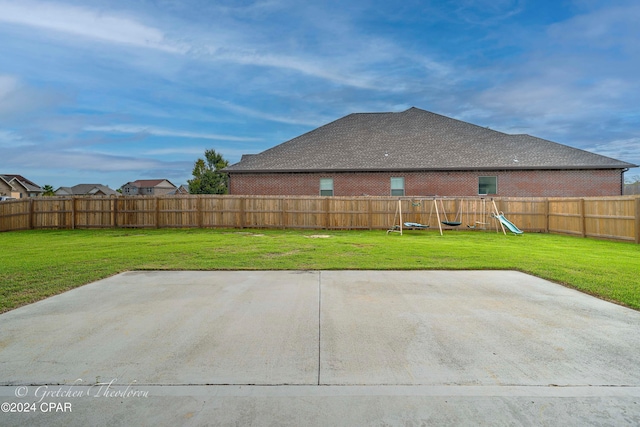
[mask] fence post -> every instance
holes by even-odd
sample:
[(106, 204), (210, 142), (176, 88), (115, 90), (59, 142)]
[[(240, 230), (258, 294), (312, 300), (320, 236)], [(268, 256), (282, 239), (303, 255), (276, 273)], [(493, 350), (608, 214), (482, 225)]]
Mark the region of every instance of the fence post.
[(370, 198), (369, 197), (367, 205), (368, 213), (368, 225), (369, 230), (372, 230), (373, 228), (373, 222), (372, 203), (372, 199)]
[(117, 220), (118, 210), (118, 196), (111, 196), (113, 201), (113, 228), (117, 228), (118, 226)]
[(635, 238), (635, 242), (636, 244), (640, 244), (640, 196), (635, 198), (635, 203), (635, 234), (636, 234)]
[(284, 229), (286, 228), (285, 224), (286, 220), (285, 198), (283, 196), (280, 201), (281, 203), (281, 210), (280, 214), (281, 220), (281, 228)]
[(202, 206), (203, 200), (203, 196), (201, 195), (197, 195), (196, 204), (196, 208), (197, 222), (198, 228), (203, 228), (204, 226), (204, 222), (203, 215), (204, 217)]
[(326, 197), (324, 201), (324, 207), (325, 213), (324, 217), (325, 229), (329, 229), (330, 221), (329, 222), (330, 215), (330, 211), (329, 213), (330, 207), (329, 197)]
[(586, 236), (586, 230), (585, 209), (585, 202), (584, 198), (580, 198), (580, 216), (581, 234), (584, 239)]
[(549, 199), (547, 198), (545, 198), (545, 206), (544, 204), (545, 210), (544, 214), (545, 216), (545, 233), (548, 234), (549, 232), (549, 218), (550, 214), (549, 209)]
[(72, 196), (71, 203), (71, 229), (73, 230), (75, 229), (76, 221), (76, 197), (74, 196)]
[(28, 218), (29, 224), (29, 229), (33, 229), (34, 227), (34, 210), (33, 203), (34, 205), (34, 200), (33, 198), (29, 198), (29, 205), (28, 203), (29, 208), (28, 212), (29, 212)]
[(156, 196), (155, 199), (155, 215), (156, 229), (160, 228), (160, 223), (159, 221), (160, 213), (159, 196)]
[(243, 229), (245, 226), (245, 198), (241, 196), (240, 201), (240, 211), (239, 216), (240, 214), (239, 223), (239, 228)]

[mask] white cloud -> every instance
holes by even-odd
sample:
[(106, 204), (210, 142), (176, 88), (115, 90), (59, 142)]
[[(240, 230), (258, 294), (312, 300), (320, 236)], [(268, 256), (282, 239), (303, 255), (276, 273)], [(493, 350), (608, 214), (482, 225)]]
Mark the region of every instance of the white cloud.
[(354, 78), (348, 73), (339, 73), (328, 71), (338, 69), (340, 66), (330, 66), (326, 64), (324, 59), (315, 57), (313, 60), (308, 60), (298, 56), (275, 54), (261, 54), (249, 52), (236, 51), (217, 55), (216, 58), (246, 65), (252, 65), (285, 69), (292, 70), (307, 75), (330, 81), (336, 83), (363, 89), (380, 89), (380, 87), (374, 84), (373, 80), (367, 77), (361, 72), (357, 73), (353, 73)]
[(480, 95), (478, 99), (482, 104), (496, 111), (511, 112), (522, 117), (532, 116), (543, 117), (587, 117), (600, 112), (606, 112), (610, 107), (610, 103), (628, 93), (632, 85), (628, 82), (618, 79), (605, 79), (585, 85), (573, 81), (569, 78), (561, 80), (549, 73), (535, 78), (525, 78), (504, 86), (491, 88)]
[(219, 106), (225, 110), (247, 116), (275, 122), (298, 125), (317, 126), (330, 121), (325, 118), (314, 115), (309, 119), (309, 114), (300, 114), (301, 117), (293, 117), (290, 115), (275, 114), (239, 105), (226, 101), (211, 98), (207, 98), (207, 103)]
[[(144, 155), (158, 155), (189, 154), (204, 158), (204, 151), (210, 147), (190, 147), (168, 148), (154, 149), (141, 153)], [(240, 156), (249, 152), (255, 153), (255, 150), (247, 149), (237, 149), (222, 147), (221, 149), (215, 148), (217, 152), (221, 153), (228, 161), (231, 158), (240, 158)]]
[(587, 45), (591, 48), (599, 48), (617, 46), (638, 50), (637, 38), (640, 34), (640, 29), (637, 24), (640, 13), (640, 7), (637, 3), (628, 5), (611, 3), (607, 3), (607, 6), (572, 18), (566, 21), (552, 25), (549, 29), (549, 35), (557, 42), (583, 45)]
[(13, 148), (23, 147), (27, 146), (34, 145), (34, 144), (26, 140), (22, 137), (12, 131), (0, 129), (0, 147)]
[(187, 147), (179, 146), (181, 147), (176, 147), (153, 149), (144, 152), (143, 155), (151, 155), (155, 156), (160, 155), (186, 154), (199, 155), (203, 155), (206, 148), (204, 147)]
[(67, 168), (75, 170), (97, 172), (142, 171), (140, 170), (162, 169), (174, 168), (187, 170), (190, 166), (190, 162), (170, 162), (151, 159), (122, 156), (113, 155), (104, 153), (79, 150), (59, 150), (48, 152), (34, 153), (26, 158), (20, 160), (16, 159), (16, 163), (21, 167), (33, 168), (42, 167), (45, 165), (55, 165), (55, 169), (60, 170)]
[(18, 116), (22, 114), (37, 111), (59, 104), (66, 96), (48, 89), (34, 88), (26, 85), (17, 77), (10, 75), (0, 75), (0, 119)]
[[(59, 3), (30, 0), (17, 2), (0, 0), (0, 22), (59, 32), (86, 39), (182, 54), (187, 58), (286, 70), (345, 86), (374, 91), (394, 90), (402, 92), (408, 89), (399, 80), (389, 81), (389, 75), (377, 68), (382, 64), (399, 63), (411, 64), (420, 62), (427, 74), (439, 77), (452, 74), (448, 66), (423, 54), (417, 55), (404, 49), (388, 40), (362, 35), (356, 27), (346, 23), (341, 24), (341, 33), (336, 36), (343, 42), (338, 42), (334, 39), (312, 47), (301, 45), (294, 49), (278, 39), (259, 37), (266, 29), (261, 25), (256, 34), (248, 33), (245, 25), (237, 21), (221, 20), (215, 28), (191, 26), (184, 22), (168, 19), (162, 22), (171, 27), (159, 28), (144, 24), (140, 20), (122, 13)], [(307, 17), (309, 25), (316, 24), (312, 17)], [(180, 38), (169, 35), (180, 34)], [(268, 3), (269, 8), (275, 5)]]
[(635, 138), (622, 139), (594, 145), (586, 149), (593, 152), (606, 156), (630, 162), (640, 163), (640, 137), (633, 137)]
[(480, 25), (485, 26), (492, 25), (510, 18), (521, 13), (524, 9), (524, 0), (456, 0), (454, 3), (456, 4), (455, 15), (460, 19), (474, 25)]
[(34, 1), (8, 1), (0, 0), (0, 22), (22, 25), (40, 29), (57, 31), (77, 36), (101, 40), (107, 42), (161, 50), (176, 53), (185, 52), (185, 47), (166, 40), (164, 34), (161, 30), (143, 24), (131, 18), (75, 6), (53, 3)]
[(14, 91), (19, 87), (19, 83), (17, 78), (13, 76), (7, 75), (0, 75), (0, 102), (7, 96)]
[(116, 133), (135, 134), (147, 134), (157, 136), (164, 136), (188, 138), (233, 141), (260, 141), (260, 138), (248, 137), (242, 137), (230, 135), (225, 135), (175, 130), (159, 128), (154, 126), (134, 125), (112, 125), (108, 126), (88, 126), (84, 128), (85, 131), (96, 132)]
[(640, 35), (640, 31), (634, 21), (640, 14), (640, 7), (636, 5), (622, 7), (608, 5), (551, 25), (546, 31), (535, 35), (529, 34), (531, 41), (517, 63), (503, 69), (497, 67), (483, 70), (481, 78), (491, 86), (471, 98), (475, 107), (480, 106), (487, 111), (486, 116), (500, 117), (510, 122), (513, 127), (528, 128), (528, 132), (537, 135), (544, 131), (548, 136), (561, 135), (582, 144), (597, 138), (593, 133), (604, 134), (613, 133), (616, 139), (633, 132), (631, 122), (624, 119), (628, 115), (636, 114), (638, 94), (640, 89), (636, 75), (640, 63), (638, 55), (629, 55), (629, 50), (638, 49), (636, 41)]

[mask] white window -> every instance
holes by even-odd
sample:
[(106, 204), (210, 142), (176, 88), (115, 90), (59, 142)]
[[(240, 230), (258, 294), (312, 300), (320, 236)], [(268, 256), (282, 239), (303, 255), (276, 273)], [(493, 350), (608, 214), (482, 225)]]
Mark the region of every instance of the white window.
[(320, 181), (320, 195), (323, 196), (333, 196), (334, 194), (333, 179), (331, 178), (321, 178)]
[(479, 179), (478, 194), (480, 195), (493, 194), (497, 194), (497, 177), (493, 176), (480, 176)]
[(405, 194), (405, 188), (404, 177), (392, 177), (391, 180), (391, 195), (394, 196), (404, 196)]

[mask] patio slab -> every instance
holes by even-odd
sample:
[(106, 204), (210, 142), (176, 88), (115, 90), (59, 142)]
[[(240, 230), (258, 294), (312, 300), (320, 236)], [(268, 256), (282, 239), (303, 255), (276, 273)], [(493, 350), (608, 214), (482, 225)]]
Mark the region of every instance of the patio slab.
[(127, 272), (1, 315), (0, 338), (2, 353), (0, 363), (0, 384), (75, 384), (79, 378), (85, 384), (116, 379), (119, 384), (204, 384), (316, 384), (318, 359), (318, 289), (317, 274), (308, 272), (280, 272), (276, 274), (261, 272)]
[(0, 425), (309, 425), (313, 426), (392, 425), (639, 425), (640, 417), (640, 313), (519, 272), (506, 271), (261, 271), (177, 272), (127, 272), (0, 315)]

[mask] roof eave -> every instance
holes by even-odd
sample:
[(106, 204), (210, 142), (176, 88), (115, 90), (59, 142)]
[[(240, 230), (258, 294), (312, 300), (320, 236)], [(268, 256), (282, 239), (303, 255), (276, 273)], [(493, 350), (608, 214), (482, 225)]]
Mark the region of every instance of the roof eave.
[(270, 173), (333, 173), (356, 172), (409, 172), (432, 171), (476, 171), (499, 170), (594, 170), (601, 169), (620, 170), (637, 167), (639, 165), (627, 164), (620, 165), (587, 165), (565, 166), (502, 166), (498, 165), (479, 167), (458, 167), (416, 168), (385, 168), (383, 169), (377, 168), (344, 169), (338, 168), (314, 169), (267, 169), (223, 170), (223, 172), (231, 174), (252, 174), (257, 173), (261, 174)]

